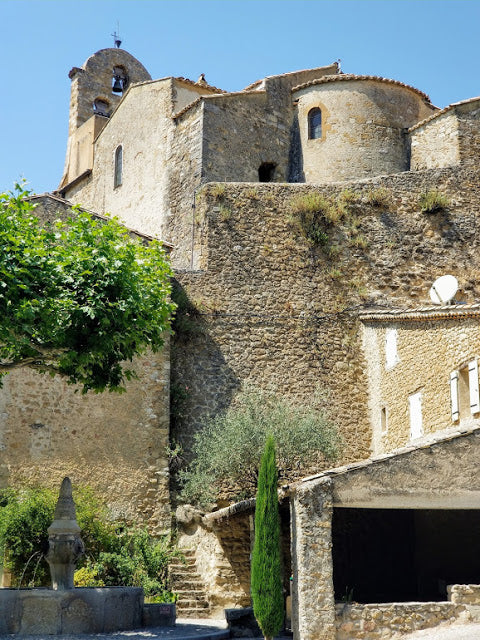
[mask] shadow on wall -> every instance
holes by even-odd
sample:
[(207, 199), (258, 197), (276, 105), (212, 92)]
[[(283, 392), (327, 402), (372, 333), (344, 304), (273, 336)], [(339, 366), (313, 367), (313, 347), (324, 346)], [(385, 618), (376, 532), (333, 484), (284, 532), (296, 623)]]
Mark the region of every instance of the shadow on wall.
[(295, 183), (305, 183), (305, 176), (303, 168), (303, 156), (300, 133), (298, 114), (295, 112), (293, 119), (290, 135), (289, 162), (288, 163), (288, 182)]
[(226, 362), (220, 346), (209, 335), (206, 321), (201, 309), (190, 300), (184, 288), (174, 279), (172, 287), (172, 298), (178, 306), (173, 324), (174, 335), (171, 344), (171, 387), (170, 432), (172, 442), (181, 444), (186, 462), (190, 462), (194, 434), (208, 418), (228, 408), (234, 395), (241, 386), (240, 380)]

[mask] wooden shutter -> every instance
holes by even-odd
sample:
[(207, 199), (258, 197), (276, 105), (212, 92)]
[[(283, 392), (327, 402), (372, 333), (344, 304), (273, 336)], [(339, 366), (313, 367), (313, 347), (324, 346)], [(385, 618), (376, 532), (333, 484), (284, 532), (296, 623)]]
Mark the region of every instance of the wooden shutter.
[(472, 414), (480, 412), (479, 380), (478, 375), (478, 366), (477, 359), (475, 359), (468, 363), (469, 392), (470, 398), (470, 409)]
[(455, 421), (459, 420), (459, 393), (458, 389), (459, 377), (459, 372), (460, 371), (456, 370), (450, 373), (450, 382), (451, 404), (451, 410), (452, 420)]

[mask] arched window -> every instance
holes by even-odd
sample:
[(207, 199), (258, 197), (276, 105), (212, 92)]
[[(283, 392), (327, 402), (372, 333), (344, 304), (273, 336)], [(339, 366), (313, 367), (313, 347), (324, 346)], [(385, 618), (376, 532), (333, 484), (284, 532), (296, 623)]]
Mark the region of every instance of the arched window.
[(121, 145), (117, 147), (115, 152), (115, 156), (114, 179), (114, 189), (122, 184), (123, 158), (123, 150)]
[(108, 117), (109, 113), (109, 102), (101, 98), (96, 98), (94, 101), (93, 106), (93, 110), (96, 115), (100, 115), (103, 116)]
[(322, 115), (321, 111), (317, 106), (309, 111), (308, 116), (308, 139), (318, 139), (322, 138)]

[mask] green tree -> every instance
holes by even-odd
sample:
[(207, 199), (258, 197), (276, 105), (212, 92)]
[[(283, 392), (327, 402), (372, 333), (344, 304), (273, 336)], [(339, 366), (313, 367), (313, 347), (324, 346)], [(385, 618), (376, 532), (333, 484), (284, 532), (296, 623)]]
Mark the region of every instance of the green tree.
[(326, 460), (334, 460), (340, 448), (340, 440), (336, 429), (327, 418), (324, 411), (324, 397), (316, 393), (299, 406), (286, 399), (275, 394), (247, 387), (237, 397), (235, 403), (224, 413), (209, 420), (199, 432), (195, 434), (193, 449), (195, 457), (189, 468), (179, 473), (183, 487), (181, 494), (184, 501), (206, 506), (214, 501), (216, 494), (227, 487), (237, 492), (236, 497), (251, 497), (255, 495), (258, 473), (258, 461), (262, 454), (268, 434), (273, 434), (277, 447), (277, 456), (281, 477), (287, 477), (294, 472), (298, 475), (303, 470), (324, 464)]
[(147, 244), (132, 236), (114, 219), (101, 220), (75, 207), (69, 219), (42, 226), (34, 214), (34, 206), (28, 199), (28, 194), (17, 183), (15, 192), (0, 194), (0, 378), (13, 368), (27, 366), (42, 372), (65, 375), (69, 383), (81, 384), (83, 391), (123, 391), (124, 382), (135, 375), (125, 363), (148, 348), (155, 352), (161, 348), (170, 326), (170, 318), (175, 305), (169, 300), (171, 272), (160, 243), (154, 242)]
[(281, 566), (280, 535), (280, 525), (277, 489), (278, 475), (275, 457), (275, 442), (273, 436), (268, 436), (260, 466), (255, 512), (255, 538), (251, 566), (251, 590), (254, 614), (266, 640), (273, 638), (282, 628), (284, 617)]

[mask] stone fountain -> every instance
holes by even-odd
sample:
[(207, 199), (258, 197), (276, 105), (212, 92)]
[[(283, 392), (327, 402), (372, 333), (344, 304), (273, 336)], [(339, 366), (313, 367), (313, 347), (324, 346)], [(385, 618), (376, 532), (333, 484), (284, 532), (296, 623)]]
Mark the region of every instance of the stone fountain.
[(84, 552), (84, 546), (80, 536), (80, 528), (77, 522), (70, 478), (65, 478), (62, 483), (52, 525), (48, 528), (49, 540), (49, 548), (46, 558), (49, 564), (52, 581), (52, 588), (14, 589), (0, 589), (0, 634), (44, 635), (58, 635), (80, 633), (100, 633), (134, 629), (142, 626), (144, 611), (144, 596), (142, 587), (128, 587), (74, 588), (73, 578), (76, 562)]

